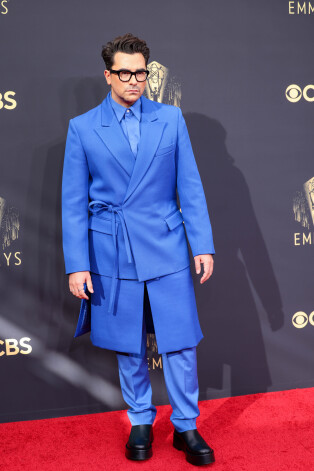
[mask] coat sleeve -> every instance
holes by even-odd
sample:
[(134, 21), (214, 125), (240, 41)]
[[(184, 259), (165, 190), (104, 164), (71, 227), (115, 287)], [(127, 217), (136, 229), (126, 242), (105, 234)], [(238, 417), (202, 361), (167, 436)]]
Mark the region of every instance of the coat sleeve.
[(63, 249), (65, 264), (65, 274), (81, 271), (90, 271), (88, 236), (88, 192), (89, 170), (86, 156), (74, 123), (72, 118), (69, 123), (65, 149), (62, 180), (62, 233)]
[(205, 194), (192, 148), (185, 120), (179, 107), (178, 110), (178, 132), (175, 159), (176, 157), (177, 179), (177, 188), (184, 222), (188, 239), (193, 256), (204, 254), (215, 254), (211, 224), (208, 212)]

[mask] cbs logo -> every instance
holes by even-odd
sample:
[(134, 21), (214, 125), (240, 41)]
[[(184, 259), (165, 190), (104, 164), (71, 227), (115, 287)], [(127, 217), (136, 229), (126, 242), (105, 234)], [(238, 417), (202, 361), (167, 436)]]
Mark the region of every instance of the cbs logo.
[(0, 5), (0, 13), (4, 15), (8, 13), (8, 7), (6, 5), (8, 2), (8, 0), (1, 0)]
[(4, 355), (10, 356), (11, 355), (16, 355), (19, 353), (23, 354), (27, 354), (31, 353), (32, 349), (32, 347), (28, 344), (31, 340), (31, 339), (27, 337), (22, 337), (19, 342), (15, 339), (10, 339), (0, 340), (0, 357)]
[(292, 323), (294, 327), (299, 328), (304, 328), (309, 322), (313, 327), (314, 325), (314, 311), (308, 316), (305, 312), (299, 311), (295, 313), (292, 318)]
[[(289, 102), (295, 103), (299, 101), (302, 97), (302, 95), (304, 99), (309, 102), (313, 102), (314, 100), (314, 85), (308, 85), (302, 90), (298, 85), (294, 84), (288, 86), (285, 92), (286, 97)], [(307, 93), (311, 90), (311, 96)]]
[(5, 94), (0, 93), (0, 110), (4, 108), (10, 110), (16, 108), (17, 104), (16, 100), (11, 97), (11, 96), (15, 96), (15, 92), (13, 91), (8, 91), (4, 93)]

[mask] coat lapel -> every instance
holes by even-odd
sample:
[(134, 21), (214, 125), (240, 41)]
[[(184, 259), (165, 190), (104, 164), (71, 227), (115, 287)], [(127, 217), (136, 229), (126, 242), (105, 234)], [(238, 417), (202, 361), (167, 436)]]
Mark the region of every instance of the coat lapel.
[(109, 101), (109, 92), (101, 105), (101, 125), (96, 127), (95, 130), (115, 158), (130, 177), (132, 173), (135, 161), (135, 157), (131, 149), (128, 141), (115, 114)]
[(123, 203), (129, 198), (142, 180), (150, 165), (157, 149), (166, 123), (159, 120), (154, 108), (154, 103), (142, 95), (140, 98), (142, 103), (141, 126), (141, 132), (137, 155), (135, 158), (128, 141), (117, 119), (109, 101), (109, 92), (101, 105), (101, 126), (97, 126), (95, 129), (99, 136), (122, 167), (130, 177), (130, 179)]
[(152, 161), (161, 139), (164, 128), (167, 123), (160, 121), (154, 109), (154, 103), (150, 100), (143, 96), (141, 96), (142, 107), (141, 124), (141, 134), (138, 146), (138, 150), (133, 170), (126, 194), (123, 203), (128, 199), (135, 190), (143, 178), (149, 167)]

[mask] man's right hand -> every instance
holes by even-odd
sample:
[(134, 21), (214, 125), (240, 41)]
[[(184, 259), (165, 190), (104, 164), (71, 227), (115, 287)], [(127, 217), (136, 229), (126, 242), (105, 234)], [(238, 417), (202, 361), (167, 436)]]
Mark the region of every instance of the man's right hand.
[(92, 293), (94, 292), (90, 273), (89, 271), (82, 271), (80, 272), (75, 272), (70, 274), (69, 277), (69, 288), (72, 293), (72, 294), (81, 299), (89, 299), (89, 297), (85, 294), (84, 289), (84, 283), (86, 283), (88, 291)]

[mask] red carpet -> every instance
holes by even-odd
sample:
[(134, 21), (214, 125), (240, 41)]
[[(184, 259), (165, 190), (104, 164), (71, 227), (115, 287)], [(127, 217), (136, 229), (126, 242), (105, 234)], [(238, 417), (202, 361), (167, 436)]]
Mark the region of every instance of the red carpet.
[[(127, 460), (124, 455), (124, 447), (129, 435), (130, 425), (125, 411), (104, 413), (61, 418), (0, 424), (0, 470), (29, 471), (37, 470), (44, 471), (74, 471), (131, 470), (152, 471), (157, 470), (172, 471), (198, 468), (186, 462), (184, 453), (172, 447), (172, 425), (169, 420), (171, 412), (170, 406), (159, 406), (154, 427), (153, 457), (149, 461), (135, 462)], [(200, 415), (197, 421), (198, 430), (215, 451), (216, 463), (200, 467), (217, 471), (314, 470), (314, 387), (280, 392), (257, 394), (199, 402)]]

